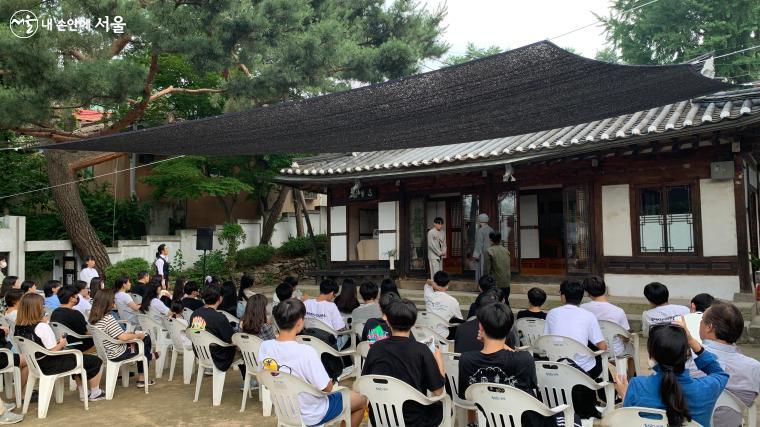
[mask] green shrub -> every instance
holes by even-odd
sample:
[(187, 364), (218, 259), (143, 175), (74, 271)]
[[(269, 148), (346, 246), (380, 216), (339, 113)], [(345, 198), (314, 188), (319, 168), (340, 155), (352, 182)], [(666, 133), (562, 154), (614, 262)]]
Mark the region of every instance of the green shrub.
[(131, 258), (116, 263), (106, 268), (105, 273), (106, 287), (112, 287), (114, 280), (122, 276), (129, 276), (133, 284), (137, 282), (137, 274), (141, 271), (151, 272), (151, 264), (147, 261), (141, 258)]
[[(278, 248), (279, 253), (287, 257), (298, 257), (313, 254), (313, 246), (310, 237), (305, 236), (303, 237), (291, 237)], [(323, 249), (326, 247), (327, 237), (326, 235), (316, 235), (315, 239), (318, 249)]]
[(238, 251), (237, 257), (238, 263), (241, 268), (253, 268), (253, 267), (265, 264), (275, 255), (276, 249), (269, 245), (258, 245), (260, 246), (246, 248)]
[[(220, 250), (212, 250), (205, 255), (206, 265), (205, 275), (209, 275), (221, 279), (226, 277), (227, 271), (225, 261), (226, 261), (224, 253)], [(202, 254), (199, 258), (187, 272), (188, 277), (197, 278), (201, 278), (202, 281), (204, 277), (204, 257)]]

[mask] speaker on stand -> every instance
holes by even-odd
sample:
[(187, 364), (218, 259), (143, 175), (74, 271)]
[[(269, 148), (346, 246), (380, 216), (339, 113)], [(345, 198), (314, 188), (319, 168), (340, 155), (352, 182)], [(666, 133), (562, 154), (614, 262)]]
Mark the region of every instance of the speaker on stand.
[(206, 251), (212, 250), (213, 244), (213, 228), (198, 228), (196, 235), (196, 250), (203, 250), (204, 269), (203, 275), (205, 281), (206, 273)]

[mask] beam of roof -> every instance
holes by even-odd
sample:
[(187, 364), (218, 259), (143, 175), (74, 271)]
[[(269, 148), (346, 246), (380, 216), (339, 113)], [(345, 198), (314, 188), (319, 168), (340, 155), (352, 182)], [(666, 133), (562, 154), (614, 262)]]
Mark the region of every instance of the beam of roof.
[(53, 149), (129, 152), (174, 155), (178, 154), (225, 155), (309, 152), (329, 153), (353, 151), (375, 151), (434, 146), (497, 138), (565, 127), (656, 107), (731, 88), (725, 83), (702, 76), (694, 66), (686, 64), (663, 66), (627, 66), (596, 61), (567, 52), (546, 40), (499, 54), (458, 65), (347, 91), (212, 117), (89, 139), (45, 146)]

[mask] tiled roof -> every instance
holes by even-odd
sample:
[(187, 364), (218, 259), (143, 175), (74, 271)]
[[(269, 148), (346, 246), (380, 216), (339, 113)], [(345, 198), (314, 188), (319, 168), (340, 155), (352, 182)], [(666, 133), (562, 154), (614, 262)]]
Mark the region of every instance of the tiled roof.
[(516, 136), (464, 143), (421, 148), (339, 154), (328, 154), (299, 159), (289, 167), (279, 171), (286, 176), (350, 176), (372, 172), (389, 172), (441, 165), (472, 162), (482, 160), (504, 160), (517, 159), (530, 154), (555, 154), (560, 150), (566, 150), (583, 145), (601, 149), (614, 142), (626, 139), (635, 140), (661, 134), (665, 137), (669, 133), (752, 116), (760, 117), (760, 87), (719, 93), (689, 101), (684, 101), (630, 114), (572, 126)]

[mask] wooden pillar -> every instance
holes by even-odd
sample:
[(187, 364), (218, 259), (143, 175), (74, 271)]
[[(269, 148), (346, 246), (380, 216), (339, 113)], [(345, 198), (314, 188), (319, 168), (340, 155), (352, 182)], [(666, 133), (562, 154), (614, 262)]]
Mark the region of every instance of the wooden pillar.
[(750, 275), (747, 224), (747, 212), (745, 196), (745, 191), (746, 179), (744, 175), (743, 161), (741, 153), (734, 153), (734, 188), (735, 210), (737, 234), (737, 251), (739, 271), (740, 289), (743, 292), (752, 292), (752, 281)]

